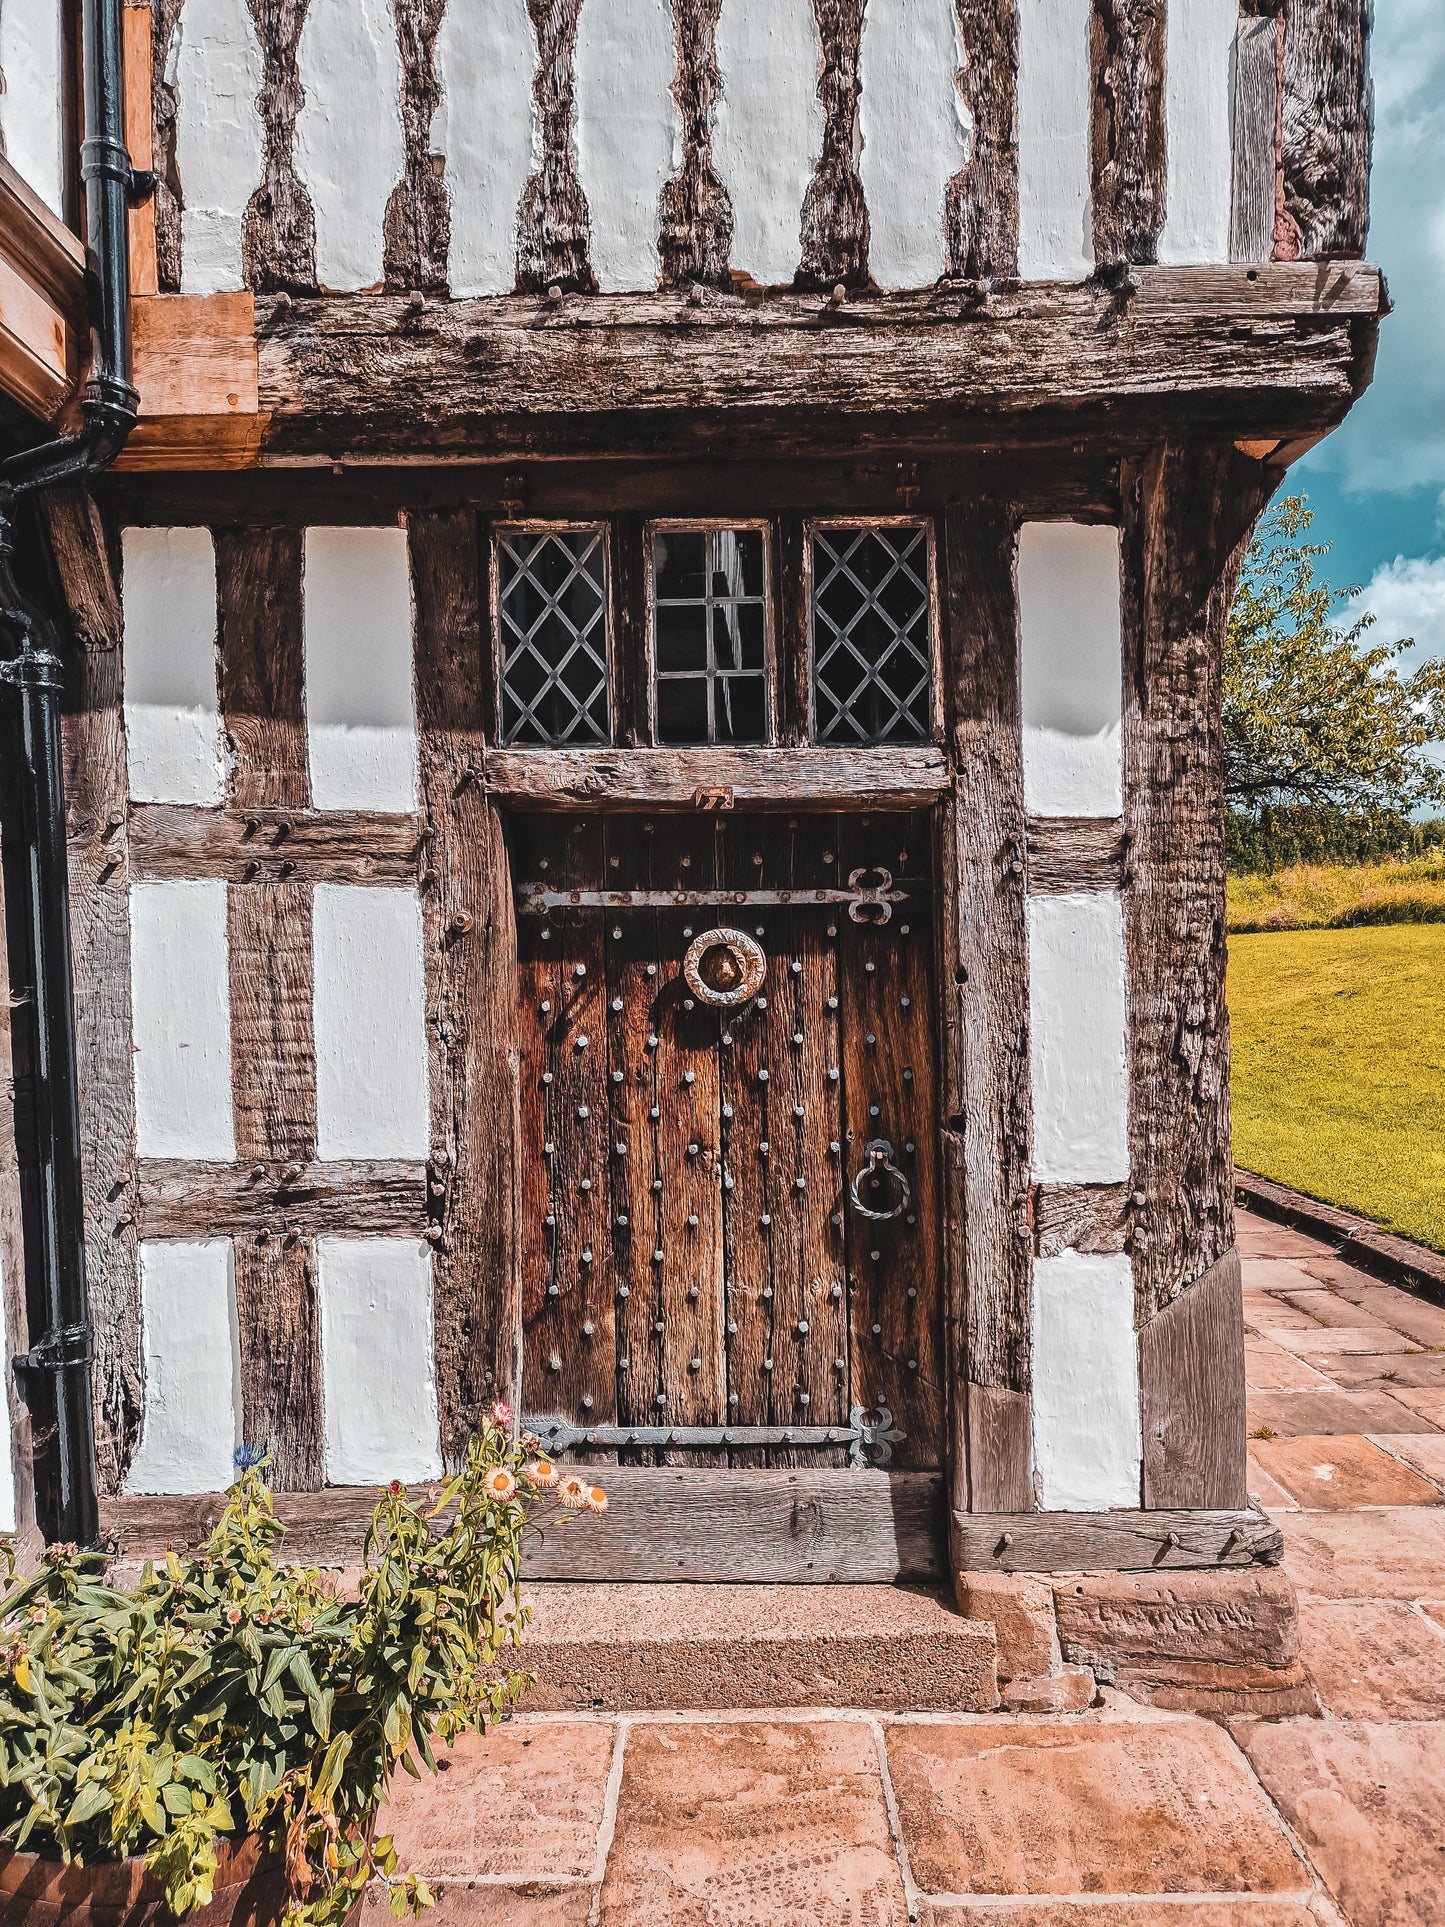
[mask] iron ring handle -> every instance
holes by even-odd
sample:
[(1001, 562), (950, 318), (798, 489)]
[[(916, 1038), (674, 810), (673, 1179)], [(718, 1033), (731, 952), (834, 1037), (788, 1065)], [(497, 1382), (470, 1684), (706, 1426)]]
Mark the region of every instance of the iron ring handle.
[[(870, 1221), (885, 1222), (898, 1218), (906, 1212), (911, 1200), (911, 1187), (908, 1179), (892, 1161), (893, 1148), (890, 1142), (880, 1139), (870, 1141), (866, 1148), (868, 1164), (854, 1176), (850, 1190), (852, 1203), (859, 1215)], [(898, 1187), (898, 1202), (889, 1210), (876, 1210), (864, 1204), (859, 1193), (860, 1182), (865, 1178), (879, 1174), (891, 1177)]]

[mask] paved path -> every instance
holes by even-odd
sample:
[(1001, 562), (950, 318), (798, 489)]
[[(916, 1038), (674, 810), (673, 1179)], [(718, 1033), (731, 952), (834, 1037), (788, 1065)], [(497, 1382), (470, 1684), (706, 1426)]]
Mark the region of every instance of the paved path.
[[(459, 1746), (439, 1780), (400, 1791), (390, 1819), (406, 1863), (434, 1878), (437, 1927), (946, 1927), (1307, 1927), (1445, 1927), (1445, 1312), (1368, 1278), (1299, 1233), (1243, 1218), (1253, 1489), (1285, 1525), (1288, 1568), (1300, 1593), (1305, 1649), (1324, 1717), (1228, 1723), (1152, 1711), (1107, 1690), (1097, 1711), (1061, 1718), (802, 1713), (522, 1716), (488, 1738)], [(366, 1927), (391, 1918), (377, 1894)]]

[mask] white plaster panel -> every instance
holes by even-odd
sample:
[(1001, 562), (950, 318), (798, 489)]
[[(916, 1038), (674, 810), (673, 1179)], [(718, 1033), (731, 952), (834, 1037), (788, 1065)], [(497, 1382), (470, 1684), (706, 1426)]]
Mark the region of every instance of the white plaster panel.
[(1165, 116), (1166, 134), (1166, 217), (1159, 241), (1159, 262), (1179, 265), (1221, 263), (1229, 260), (1232, 186), (1233, 55), (1240, 14), (1238, 0), (1177, 0), (1168, 9), (1166, 27)]
[(322, 1158), (426, 1158), (430, 1138), (428, 1054), (424, 1009), (423, 929), (420, 900), (413, 890), (390, 887), (320, 885), (314, 892), (313, 942), (318, 1154)]
[(1026, 280), (1076, 280), (1088, 276), (1094, 267), (1090, 197), (1091, 85), (1090, 34), (1091, 0), (1018, 0), (1019, 43), (1017, 89), (1019, 200), (1019, 273)]
[(62, 139), (62, 21), (60, 0), (0, 0), (0, 130), (5, 158), (54, 213), (63, 212), (64, 161)]
[(439, 1425), (433, 1351), (431, 1255), (423, 1241), (399, 1238), (360, 1239), (322, 1238), (316, 1244), (323, 1383), (326, 1478), (333, 1485), (374, 1484), (397, 1478), (415, 1481), (440, 1475)]
[(227, 887), (223, 881), (143, 881), (131, 885), (132, 987), (137, 1149), (140, 1156), (230, 1160), (236, 1155), (231, 1087), (229, 985), (227, 945)]
[(1139, 1506), (1142, 1456), (1132, 1269), (1128, 1256), (1070, 1252), (1035, 1261), (1033, 1276), (1032, 1349), (1032, 1409), (1035, 1480), (1041, 1509), (1091, 1511)]
[(1122, 676), (1120, 536), (1117, 528), (1068, 522), (1025, 523), (1019, 535), (1018, 568), (1024, 797), (1028, 812), (1042, 816), (1118, 816), (1122, 809)]
[(241, 1441), (240, 1357), (232, 1243), (228, 1239), (197, 1242), (142, 1242), (139, 1248), (142, 1339), (145, 1380), (140, 1442), (125, 1483), (130, 1494), (222, 1491), (234, 1481), (234, 1450)]
[(580, 13), (575, 60), (575, 139), (579, 178), (588, 200), (591, 222), (590, 259), (602, 292), (638, 291), (656, 287), (660, 272), (658, 238), (661, 192), (681, 157), (671, 87), (676, 71), (676, 45), (670, 0), (587, 0)]
[(214, 542), (209, 528), (129, 527), (122, 531), (124, 694), (130, 793), (137, 800), (215, 806), (222, 800), (225, 772), (217, 680), (217, 605)]
[(262, 175), (264, 148), (257, 99), (262, 82), (262, 58), (247, 0), (186, 0), (167, 61), (177, 98), (176, 159), (182, 187), (182, 291), (200, 295), (243, 288), (241, 244), (245, 211)]
[(10, 1400), (13, 1396), (14, 1378), (10, 1368), (11, 1347), (8, 1329), (3, 1255), (0, 1255), (0, 1367), (4, 1373), (5, 1396), (0, 1399), (0, 1426), (3, 1430), (3, 1442), (0, 1446), (0, 1533), (13, 1533), (17, 1528), (16, 1498)]
[(384, 277), (384, 219), (387, 203), (404, 170), (405, 154), (399, 106), (400, 67), (395, 23), (390, 0), (311, 0), (298, 47), (298, 73), (307, 95), (296, 124), (296, 170), (309, 191), (315, 213), (318, 281), (327, 290), (352, 291), (378, 285)]
[(454, 297), (510, 293), (515, 285), (519, 202), (533, 163), (534, 123), (532, 88), (537, 56), (535, 38), (524, 0), (450, 0), (437, 40), (436, 62), (443, 93), (434, 123), (433, 144), (444, 157), (450, 204), (449, 281)]
[(714, 165), (730, 197), (734, 219), (731, 265), (764, 286), (791, 284), (801, 258), (801, 209), (822, 148), (824, 114), (817, 92), (822, 54), (812, 0), (722, 0), (716, 34), (716, 53), (723, 87), (712, 134)]
[(413, 681), (412, 608), (406, 534), (399, 528), (310, 527), (304, 537), (304, 643), (310, 775), (314, 805), (321, 809), (360, 809), (407, 812), (417, 808), (418, 776)]
[(860, 53), (861, 173), (869, 215), (869, 266), (874, 279), (885, 288), (901, 289), (932, 284), (947, 268), (945, 212), (948, 183), (969, 158), (972, 129), (954, 79), (961, 60), (952, 0), (870, 0), (864, 18)]
[(1122, 901), (1115, 893), (1033, 896), (1028, 902), (1031, 1058), (1035, 1180), (1042, 1182), (1116, 1182), (1129, 1177), (1126, 1035), (1126, 970)]

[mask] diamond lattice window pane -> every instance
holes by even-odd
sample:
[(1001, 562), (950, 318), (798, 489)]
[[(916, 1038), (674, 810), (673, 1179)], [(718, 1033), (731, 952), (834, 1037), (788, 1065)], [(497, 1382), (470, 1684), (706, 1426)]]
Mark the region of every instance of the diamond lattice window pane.
[(610, 742), (605, 534), (598, 528), (561, 528), (553, 530), (501, 530), (497, 537), (498, 601), (501, 663), (500, 734), (503, 743), (556, 747)]
[(922, 523), (871, 527), (819, 528), (813, 533), (813, 689), (816, 741), (870, 744), (926, 742), (931, 735), (931, 602), (927, 528)]

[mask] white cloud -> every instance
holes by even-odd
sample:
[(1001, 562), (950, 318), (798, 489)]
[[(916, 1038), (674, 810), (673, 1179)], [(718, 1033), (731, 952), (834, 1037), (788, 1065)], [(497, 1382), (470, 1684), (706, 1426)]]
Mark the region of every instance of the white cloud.
[(1412, 638), (1414, 645), (1402, 659), (1402, 665), (1415, 666), (1431, 657), (1445, 657), (1445, 557), (1427, 558), (1397, 556), (1392, 562), (1382, 565), (1350, 605), (1347, 614), (1353, 619), (1368, 611), (1376, 617), (1376, 627), (1366, 638), (1367, 643)]

